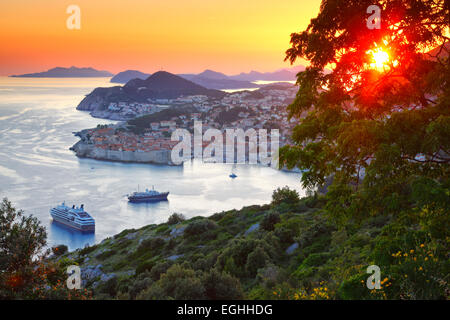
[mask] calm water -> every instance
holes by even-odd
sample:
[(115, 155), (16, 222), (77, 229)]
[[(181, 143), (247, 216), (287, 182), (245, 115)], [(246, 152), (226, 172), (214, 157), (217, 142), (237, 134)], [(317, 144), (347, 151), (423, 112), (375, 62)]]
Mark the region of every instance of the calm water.
[[(94, 88), (100, 86), (111, 86), (108, 79), (33, 79), (0, 77), (0, 197), (8, 197), (16, 207), (39, 218), (48, 231), (49, 245), (66, 244), (71, 249), (98, 242), (127, 228), (138, 228), (148, 224), (164, 222), (172, 212), (179, 212), (188, 217), (209, 215), (213, 213), (254, 204), (270, 203), (271, 193), (277, 187), (287, 185), (301, 192), (298, 174), (281, 172), (266, 167), (243, 165), (234, 166), (233, 170), (239, 177), (233, 180), (228, 177), (233, 165), (221, 164), (204, 164), (200, 162), (190, 162), (181, 167), (174, 167), (140, 164), (125, 164), (87, 159), (78, 159), (69, 148), (79, 140), (71, 133), (81, 129), (93, 127), (100, 123), (110, 123), (114, 121), (91, 118), (89, 114), (75, 109), (80, 100)], [(63, 201), (68, 205), (84, 203), (86, 209), (96, 220), (96, 234), (85, 235), (52, 223), (48, 209)], [(135, 190), (139, 184), (141, 188), (154, 186), (158, 191), (170, 190), (169, 201), (152, 204), (129, 204), (125, 195)]]

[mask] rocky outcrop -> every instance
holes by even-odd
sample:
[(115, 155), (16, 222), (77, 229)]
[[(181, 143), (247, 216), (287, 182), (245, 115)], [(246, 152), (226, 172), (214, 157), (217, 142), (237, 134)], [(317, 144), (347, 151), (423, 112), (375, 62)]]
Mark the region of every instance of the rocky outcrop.
[(175, 238), (176, 237), (183, 235), (186, 228), (186, 226), (183, 226), (179, 227), (175, 227), (171, 230), (170, 235), (170, 236)]
[(96, 88), (81, 101), (77, 107), (77, 110), (86, 111), (93, 111), (97, 110), (99, 111), (106, 110), (110, 101), (114, 101), (115, 98), (120, 99), (120, 101), (127, 101), (126, 95), (124, 95), (122, 91), (122, 87), (116, 86), (117, 87), (105, 88)]
[(290, 255), (294, 253), (294, 252), (299, 246), (299, 244), (298, 243), (294, 243), (288, 247), (285, 252), (286, 252), (286, 254)]
[(260, 226), (260, 224), (258, 223), (256, 223), (252, 225), (245, 231), (245, 236), (246, 236), (251, 233), (258, 230)]
[(69, 149), (75, 152), (78, 157), (83, 158), (90, 158), (100, 160), (116, 161), (121, 162), (144, 163), (149, 163), (169, 165), (175, 165), (171, 160), (171, 150), (157, 150), (145, 152), (143, 151), (129, 151), (111, 150), (98, 148), (93, 144), (89, 144), (83, 141), (79, 141), (72, 147)]

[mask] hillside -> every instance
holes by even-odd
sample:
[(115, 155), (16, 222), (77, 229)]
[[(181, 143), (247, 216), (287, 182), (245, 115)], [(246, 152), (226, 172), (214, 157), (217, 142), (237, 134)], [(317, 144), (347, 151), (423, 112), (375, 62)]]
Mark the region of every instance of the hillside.
[(137, 134), (143, 134), (144, 130), (150, 128), (152, 122), (166, 121), (178, 116), (198, 112), (198, 111), (195, 107), (188, 105), (184, 105), (182, 106), (173, 106), (164, 110), (151, 114), (146, 115), (132, 119), (127, 121), (127, 128)]
[[(64, 265), (76, 263), (81, 266), (84, 286), (93, 292), (96, 299), (241, 299), (398, 299), (413, 292), (415, 298), (445, 298), (445, 277), (448, 266), (445, 257), (445, 246), (436, 247), (430, 243), (428, 233), (433, 231), (415, 221), (389, 216), (372, 217), (360, 222), (348, 222), (345, 227), (338, 227), (322, 209), (326, 203), (325, 199), (312, 197), (298, 200), (288, 188), (275, 191), (272, 205), (254, 206), (214, 214), (208, 218), (196, 217), (185, 221), (178, 216), (172, 216), (168, 222), (125, 231), (96, 245), (65, 254), (56, 258)], [(382, 271), (382, 290), (368, 290), (365, 285), (367, 265), (378, 264)], [(425, 270), (421, 274), (417, 274), (419, 266)]]
[(48, 70), (44, 72), (34, 73), (19, 75), (13, 75), (10, 77), (29, 77), (34, 78), (49, 77), (59, 78), (82, 77), (109, 77), (113, 75), (107, 71), (101, 71), (91, 68), (78, 68), (73, 66), (69, 68), (58, 67)]

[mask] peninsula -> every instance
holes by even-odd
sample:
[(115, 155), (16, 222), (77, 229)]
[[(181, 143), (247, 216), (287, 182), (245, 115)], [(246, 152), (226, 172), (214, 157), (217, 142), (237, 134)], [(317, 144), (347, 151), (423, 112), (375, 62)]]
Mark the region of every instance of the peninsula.
[(93, 117), (98, 117), (119, 120), (124, 120), (132, 118), (137, 115), (124, 113), (123, 118), (117, 118), (117, 107), (121, 105), (126, 106), (139, 105), (139, 107), (145, 109), (145, 113), (152, 113), (156, 111), (160, 111), (160, 107), (166, 105), (172, 99), (177, 99), (184, 96), (202, 95), (211, 98), (219, 99), (225, 96), (227, 93), (217, 90), (208, 89), (176, 75), (162, 71), (158, 71), (145, 80), (139, 79), (132, 79), (123, 86), (117, 86), (109, 88), (96, 88), (81, 101), (76, 110), (90, 111)]
[(280, 134), (280, 147), (288, 143), (295, 123), (294, 119), (289, 119), (285, 106), (293, 101), (297, 88), (291, 84), (276, 84), (266, 86), (255, 91), (243, 91), (227, 94), (221, 99), (204, 95), (196, 95), (184, 96), (174, 99), (166, 99), (165, 106), (141, 103), (111, 102), (107, 108), (110, 118), (125, 118), (129, 116), (129, 120), (113, 125), (100, 125), (95, 128), (85, 130), (75, 133), (81, 140), (71, 148), (80, 157), (114, 161), (156, 163), (172, 165), (170, 156), (171, 151), (178, 141), (171, 141), (172, 133), (177, 129), (185, 129), (193, 133), (194, 121), (201, 121), (203, 131), (212, 128), (220, 130), (224, 135), (226, 128), (253, 129), (278, 129)]

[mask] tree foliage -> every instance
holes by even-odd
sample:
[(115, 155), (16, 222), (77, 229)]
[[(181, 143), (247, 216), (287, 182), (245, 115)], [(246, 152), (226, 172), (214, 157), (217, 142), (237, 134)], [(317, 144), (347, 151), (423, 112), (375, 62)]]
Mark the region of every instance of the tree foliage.
[(22, 210), (17, 211), (7, 199), (3, 199), (3, 201), (0, 205), (0, 289), (0, 295), (13, 296), (17, 293), (30, 290), (31, 284), (35, 282), (35, 270), (39, 265), (39, 255), (43, 253), (42, 250), (46, 244), (46, 233), (45, 228), (41, 226), (37, 218), (30, 216), (25, 216)]
[[(5, 197), (0, 205), (0, 299), (88, 299), (91, 292), (76, 290), (68, 290), (65, 282), (67, 275), (65, 271), (67, 266), (76, 262), (65, 259), (54, 261), (48, 259), (49, 250), (45, 250), (47, 235), (46, 231), (37, 218), (32, 216), (26, 216), (22, 210), (16, 210)], [(63, 255), (67, 250), (67, 246), (61, 245), (53, 248), (54, 255)]]
[(277, 188), (277, 189), (273, 191), (272, 198), (272, 203), (273, 205), (277, 205), (284, 202), (284, 203), (293, 204), (298, 203), (299, 199), (300, 200), (298, 192), (296, 190), (292, 190), (287, 186), (286, 186), (282, 188)]
[[(435, 1), (428, 0), (412, 1), (393, 0), (385, 1), (336, 0), (322, 2), (318, 16), (312, 20), (305, 31), (291, 35), (291, 46), (286, 53), (286, 58), (292, 62), (299, 58), (304, 58), (312, 64), (298, 75), (299, 90), (294, 101), (288, 108), (290, 116), (298, 118), (299, 122), (293, 132), (294, 145), (284, 147), (281, 151), (281, 161), (290, 168), (297, 167), (303, 170), (302, 182), (305, 187), (312, 189), (322, 186), (330, 176), (334, 181), (328, 188), (328, 208), (338, 216), (365, 216), (382, 212), (396, 213), (420, 202), (416, 195), (420, 194), (421, 204), (449, 208), (450, 117), (449, 16), (448, 1), (441, 0)], [(381, 28), (371, 30), (366, 27), (367, 7), (376, 3), (381, 9)], [(378, 66), (374, 52), (388, 53), (389, 59)]]

